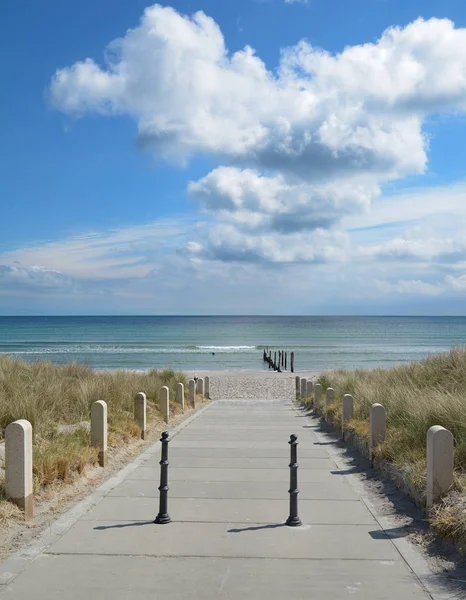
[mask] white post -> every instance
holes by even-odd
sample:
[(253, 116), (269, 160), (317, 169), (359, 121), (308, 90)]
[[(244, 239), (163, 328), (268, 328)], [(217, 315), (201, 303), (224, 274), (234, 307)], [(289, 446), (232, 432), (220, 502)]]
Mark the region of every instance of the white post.
[(195, 382), (193, 379), (189, 380), (189, 402), (192, 407), (195, 408), (196, 404), (196, 386)]
[(165, 423), (169, 423), (169, 390), (167, 386), (163, 386), (160, 390), (160, 412), (164, 419)]
[(427, 508), (431, 508), (434, 503), (445, 493), (450, 489), (453, 483), (454, 453), (454, 441), (452, 433), (448, 430), (440, 426), (431, 426), (427, 433), (427, 488), (426, 500)]
[(185, 409), (184, 389), (184, 385), (183, 384), (179, 382), (176, 387), (176, 400), (181, 406), (183, 413)]
[(319, 411), (320, 407), (322, 389), (321, 384), (316, 383), (314, 387), (314, 409)]
[(352, 419), (354, 410), (354, 401), (352, 395), (348, 394), (344, 394), (342, 401), (342, 436), (344, 436), (344, 432), (348, 422)]
[(141, 431), (141, 439), (144, 440), (146, 436), (146, 417), (147, 401), (146, 394), (140, 391), (136, 396), (134, 402), (134, 417), (137, 424)]
[(307, 383), (306, 379), (302, 378), (301, 377), (300, 384), (300, 388), (301, 400), (304, 400), (306, 397), (307, 387)]
[(107, 406), (106, 402), (100, 400), (93, 403), (91, 409), (91, 445), (99, 448), (98, 462), (101, 467), (105, 467), (107, 460)]
[(332, 388), (327, 388), (326, 393), (326, 406), (328, 406), (335, 398), (335, 390)]
[(29, 421), (22, 419), (11, 423), (6, 427), (5, 434), (5, 440), (6, 494), (8, 498), (23, 510), (26, 518), (34, 518), (33, 477), (32, 440), (32, 427)]
[(204, 382), (203, 378), (199, 378), (197, 388), (198, 388), (198, 392), (203, 398), (204, 394)]
[(378, 403), (372, 405), (370, 412), (370, 457), (372, 461), (374, 449), (385, 440), (386, 424), (386, 412), (384, 407)]
[(297, 374), (297, 376), (295, 376), (296, 394), (296, 399), (299, 399), (300, 395), (300, 378)]
[(204, 382), (204, 393), (206, 398), (210, 398), (210, 377), (208, 376), (206, 376)]
[(306, 394), (309, 399), (312, 395), (313, 391), (313, 382), (310, 380), (308, 380), (307, 383)]

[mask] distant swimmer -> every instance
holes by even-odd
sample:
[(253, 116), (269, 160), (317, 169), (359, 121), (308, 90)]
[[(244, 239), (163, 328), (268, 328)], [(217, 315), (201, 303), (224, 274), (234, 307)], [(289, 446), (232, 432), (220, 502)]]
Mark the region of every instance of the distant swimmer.
[(212, 355), (215, 356), (215, 352), (212, 352)]

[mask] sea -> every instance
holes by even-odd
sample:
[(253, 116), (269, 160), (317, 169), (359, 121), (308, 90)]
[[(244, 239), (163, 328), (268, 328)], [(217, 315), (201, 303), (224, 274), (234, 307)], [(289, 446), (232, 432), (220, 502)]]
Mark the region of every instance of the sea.
[(102, 370), (124, 369), (139, 370), (170, 368), (187, 371), (206, 370), (225, 370), (254, 371), (269, 370), (263, 361), (263, 348), (293, 352), (295, 357), (295, 371), (322, 370), (334, 368), (361, 368), (386, 367), (422, 359), (430, 355), (446, 351), (453, 346), (464, 346), (466, 342), (466, 317), (434, 317), (264, 316), (74, 316), (70, 317), (44, 316), (40, 317), (0, 317), (0, 355), (9, 355), (29, 361), (46, 360), (58, 364), (74, 361)]

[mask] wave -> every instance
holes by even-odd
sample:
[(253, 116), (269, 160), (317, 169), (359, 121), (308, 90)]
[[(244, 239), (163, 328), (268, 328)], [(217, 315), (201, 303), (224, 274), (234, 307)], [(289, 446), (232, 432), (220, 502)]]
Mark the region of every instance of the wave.
[(89, 345), (73, 345), (75, 346), (49, 347), (45, 347), (22, 349), (1, 350), (0, 355), (46, 355), (69, 354), (170, 354), (217, 353), (229, 353), (242, 352), (250, 350), (255, 350), (256, 346), (198, 346), (176, 347), (137, 347), (115, 346)]

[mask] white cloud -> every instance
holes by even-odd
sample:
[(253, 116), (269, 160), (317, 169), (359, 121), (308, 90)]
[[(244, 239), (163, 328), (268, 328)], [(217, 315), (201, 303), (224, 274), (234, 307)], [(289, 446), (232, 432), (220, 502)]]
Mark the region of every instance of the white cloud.
[(75, 292), (79, 291), (79, 287), (75, 281), (67, 275), (53, 269), (48, 269), (41, 265), (21, 266), (10, 264), (0, 264), (0, 295), (10, 294), (12, 292), (16, 293), (22, 291), (33, 291), (36, 293), (52, 291), (67, 292)]
[(174, 251), (185, 242), (187, 234), (195, 230), (193, 219), (184, 217), (161, 218), (153, 223), (114, 230), (85, 234), (46, 243), (40, 243), (2, 253), (0, 253), (0, 263), (26, 267), (37, 264), (47, 269), (65, 273), (76, 279), (92, 280), (119, 279), (146, 275), (163, 256)]
[(383, 281), (377, 281), (375, 282), (379, 289), (384, 292), (394, 292), (399, 294), (420, 295), (434, 296), (443, 294), (445, 291), (445, 287), (439, 283), (432, 284), (421, 280), (400, 280), (394, 283), (391, 283)]
[(273, 231), (284, 233), (328, 227), (341, 219), (344, 215), (368, 209), (372, 198), (379, 194), (379, 189), (368, 181), (360, 180), (309, 184), (305, 182), (290, 183), (280, 174), (270, 177), (264, 176), (255, 170), (230, 167), (219, 167), (197, 182), (189, 182), (188, 191), (208, 211), (218, 215), (218, 218), (236, 222), (241, 228), (260, 231)]
[(308, 4), (309, 0), (284, 0), (285, 4), (298, 4), (296, 3), (304, 4)]
[[(293, 251), (297, 260), (316, 260), (310, 236), (302, 235), (297, 245), (296, 236), (306, 231), (335, 227), (341, 221), (370, 220), (369, 208), (385, 183), (409, 175), (425, 173), (429, 143), (421, 128), (426, 117), (437, 112), (466, 111), (466, 29), (457, 28), (447, 19), (417, 20), (403, 28), (388, 28), (377, 42), (348, 47), (335, 56), (304, 41), (283, 50), (277, 70), (270, 70), (249, 46), (230, 54), (218, 25), (201, 11), (187, 17), (168, 7), (153, 5), (145, 10), (139, 25), (108, 46), (103, 67), (90, 58), (56, 71), (49, 90), (55, 107), (69, 114), (81, 116), (93, 112), (109, 116), (128, 115), (137, 122), (139, 145), (170, 161), (187, 161), (192, 155), (208, 153), (223, 164), (188, 187), (191, 194), (214, 221), (218, 238), (216, 243), (211, 235), (210, 254), (230, 259), (293, 260)], [(398, 257), (405, 253), (429, 258), (428, 242), (417, 243), (399, 238), (371, 251)]]
[(317, 229), (313, 232), (295, 233), (284, 236), (279, 236), (272, 234), (266, 234), (251, 236), (232, 225), (224, 224), (219, 224), (209, 230), (206, 244), (202, 249), (196, 247), (195, 254), (202, 253), (204, 257), (227, 262), (231, 261), (255, 263), (312, 263), (316, 264), (332, 262), (345, 262), (349, 245), (349, 241), (346, 234)]

